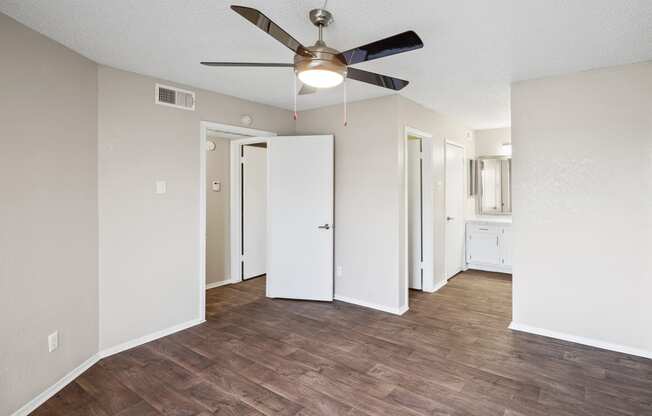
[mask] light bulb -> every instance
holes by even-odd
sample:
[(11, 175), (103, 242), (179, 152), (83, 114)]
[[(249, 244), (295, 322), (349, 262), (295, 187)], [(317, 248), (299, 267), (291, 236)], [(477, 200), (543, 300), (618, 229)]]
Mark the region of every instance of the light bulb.
[(301, 82), (312, 87), (319, 88), (331, 88), (341, 84), (344, 78), (342, 74), (333, 71), (322, 69), (308, 69), (298, 73), (298, 77)]

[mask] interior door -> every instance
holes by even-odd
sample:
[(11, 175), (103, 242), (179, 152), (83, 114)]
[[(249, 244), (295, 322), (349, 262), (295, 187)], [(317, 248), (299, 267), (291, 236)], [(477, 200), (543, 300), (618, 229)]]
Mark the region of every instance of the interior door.
[(423, 271), (422, 269), (423, 255), (423, 234), (422, 187), (422, 163), (421, 154), (422, 140), (419, 138), (414, 138), (410, 137), (407, 142), (408, 146), (408, 249), (409, 265), (408, 269), (409, 283), (409, 288), (422, 290)]
[(445, 192), (446, 196), (446, 247), (445, 245), (446, 275), (447, 279), (449, 279), (462, 270), (464, 255), (464, 192), (464, 149), (458, 145), (446, 143), (446, 176), (445, 180), (446, 186)]
[(333, 300), (333, 255), (334, 141), (332, 135), (312, 136), (275, 137), (268, 142), (268, 192), (267, 297), (329, 301)]
[(266, 242), (267, 238), (266, 221), (267, 187), (267, 148), (251, 145), (244, 145), (242, 151), (242, 193), (243, 197), (242, 204), (242, 234), (243, 264), (242, 275), (243, 279), (247, 279), (265, 274), (266, 270)]

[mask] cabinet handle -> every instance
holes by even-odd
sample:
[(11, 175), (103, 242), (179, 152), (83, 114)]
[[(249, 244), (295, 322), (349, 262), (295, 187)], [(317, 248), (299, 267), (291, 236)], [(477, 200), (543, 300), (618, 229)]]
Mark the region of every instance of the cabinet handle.
[(496, 244), (498, 248), (499, 246), (499, 238), (497, 235), (496, 240)]
[(479, 228), (479, 230), (484, 231), (489, 231), (489, 229), (487, 228)]

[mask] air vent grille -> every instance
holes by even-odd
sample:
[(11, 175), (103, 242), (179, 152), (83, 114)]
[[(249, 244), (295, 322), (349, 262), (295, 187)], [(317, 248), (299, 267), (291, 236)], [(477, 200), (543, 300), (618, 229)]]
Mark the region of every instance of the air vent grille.
[(158, 98), (160, 102), (170, 104), (176, 104), (176, 94), (174, 90), (169, 89), (161, 87), (159, 89)]
[(193, 111), (195, 110), (195, 93), (177, 88), (158, 84), (156, 84), (155, 97), (155, 103), (161, 105), (169, 106), (182, 109)]

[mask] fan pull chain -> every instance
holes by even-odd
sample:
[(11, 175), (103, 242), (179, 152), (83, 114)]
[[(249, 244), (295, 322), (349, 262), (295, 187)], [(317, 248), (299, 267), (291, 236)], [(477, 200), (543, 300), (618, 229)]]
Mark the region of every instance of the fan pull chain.
[(347, 113), (347, 89), (346, 78), (343, 83), (344, 103), (344, 108), (343, 106), (344, 112), (344, 124), (345, 128), (348, 124)]
[(296, 121), (298, 119), (297, 106), (297, 79), (296, 74), (294, 78), (293, 77), (294, 96), (294, 108), (293, 119)]

